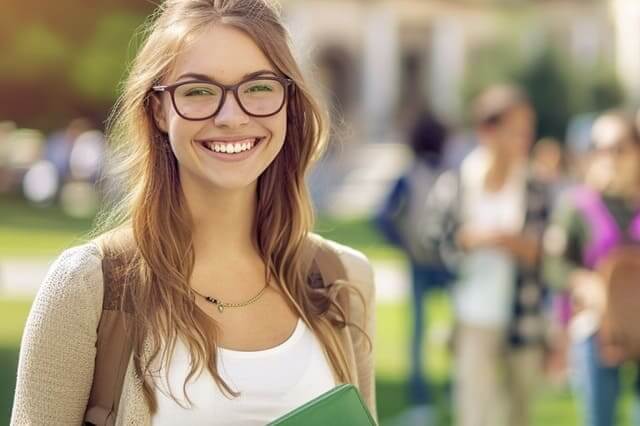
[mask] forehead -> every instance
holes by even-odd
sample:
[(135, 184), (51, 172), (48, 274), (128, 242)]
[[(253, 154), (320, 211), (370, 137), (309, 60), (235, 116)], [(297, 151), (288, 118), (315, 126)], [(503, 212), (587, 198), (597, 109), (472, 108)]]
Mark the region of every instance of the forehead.
[(531, 106), (525, 103), (522, 103), (515, 106), (509, 110), (505, 116), (510, 118), (517, 119), (527, 120), (533, 118), (534, 112)]
[(185, 73), (197, 73), (206, 75), (222, 84), (232, 84), (240, 80), (246, 75), (259, 70), (275, 71), (270, 61), (249, 35), (242, 31), (228, 25), (220, 24), (214, 24), (194, 36), (194, 40), (177, 57), (168, 81), (174, 81), (181, 75)]
[(631, 136), (629, 127), (620, 119), (606, 116), (595, 122), (592, 131), (592, 138), (595, 148), (610, 148), (625, 143)]

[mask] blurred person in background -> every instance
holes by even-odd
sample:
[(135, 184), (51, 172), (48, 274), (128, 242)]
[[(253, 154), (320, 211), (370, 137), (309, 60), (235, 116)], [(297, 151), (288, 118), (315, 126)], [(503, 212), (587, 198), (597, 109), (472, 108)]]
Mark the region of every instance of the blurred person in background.
[(570, 186), (566, 172), (565, 161), (565, 154), (560, 141), (553, 138), (543, 138), (536, 142), (532, 148), (531, 157), (531, 171), (538, 181), (546, 184), (553, 202)]
[[(568, 323), (567, 307), (569, 300), (568, 294), (561, 292), (553, 294), (547, 294), (545, 311), (547, 315), (548, 325), (548, 339), (549, 345), (545, 362), (545, 372), (550, 382), (561, 387), (566, 386), (568, 379), (568, 355), (569, 343), (567, 327)], [(560, 141), (553, 138), (543, 138), (534, 144), (531, 154), (531, 172), (540, 182), (544, 182), (548, 189), (550, 198), (550, 205), (555, 206), (573, 184), (567, 174), (566, 155)]]
[[(640, 143), (631, 118), (621, 111), (610, 111), (599, 117), (592, 126), (592, 145), (582, 185), (563, 198), (554, 211), (552, 223), (545, 234), (545, 274), (550, 284), (556, 289), (570, 291), (572, 299), (569, 333), (572, 348), (571, 361), (575, 388), (580, 398), (585, 424), (591, 426), (611, 426), (616, 424), (616, 405), (620, 392), (620, 363), (624, 359), (605, 351), (599, 334), (607, 301), (603, 279), (596, 271), (609, 256), (628, 244), (637, 245), (640, 241)], [(640, 421), (635, 401), (634, 425)], [(640, 381), (636, 380), (635, 391), (640, 390)]]
[(65, 128), (53, 132), (47, 137), (44, 155), (44, 159), (53, 164), (58, 174), (58, 181), (62, 183), (66, 181), (70, 174), (70, 160), (72, 151), (77, 138), (83, 133), (91, 129), (91, 124), (86, 118), (73, 118)]
[(440, 263), (436, 254), (425, 250), (417, 231), (427, 213), (425, 207), (427, 195), (441, 172), (442, 155), (447, 137), (447, 128), (426, 109), (422, 109), (409, 135), (409, 141), (413, 154), (413, 159), (407, 171), (397, 180), (382, 207), (375, 218), (375, 224), (389, 242), (407, 253), (411, 269), (412, 292), (411, 296), (412, 316), (412, 329), (410, 355), (409, 395), (411, 407), (400, 416), (398, 420), (407, 424), (429, 424), (435, 416), (434, 402), (428, 378), (423, 370), (424, 356), (423, 346), (426, 329), (424, 322), (424, 302), (430, 291), (443, 288), (450, 278), (446, 270)]
[(9, 183), (9, 177), (10, 169), (9, 171), (10, 153), (9, 136), (16, 128), (16, 124), (11, 121), (0, 121), (0, 194), (8, 192), (10, 188)]
[(529, 424), (529, 402), (541, 370), (545, 332), (542, 313), (543, 287), (538, 270), (541, 236), (546, 225), (549, 201), (545, 186), (529, 170), (528, 155), (534, 136), (535, 114), (527, 97), (517, 86), (498, 85), (487, 88), (474, 101), (472, 111), (479, 146), (464, 159), (460, 168), (442, 174), (428, 198), (426, 221), (423, 228), (428, 245), (439, 247), (443, 260), (457, 276), (452, 293), (456, 325), (454, 340), (455, 364), (455, 400), (457, 425), (475, 426), (507, 424), (521, 426)]

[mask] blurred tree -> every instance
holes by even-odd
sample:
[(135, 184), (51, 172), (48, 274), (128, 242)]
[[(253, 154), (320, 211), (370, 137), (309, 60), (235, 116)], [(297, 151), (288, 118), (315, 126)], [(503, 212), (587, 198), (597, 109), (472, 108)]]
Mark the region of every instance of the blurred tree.
[(554, 50), (547, 48), (529, 65), (521, 68), (516, 72), (515, 81), (524, 87), (530, 98), (538, 117), (537, 128), (538, 137), (554, 137), (560, 140), (564, 139), (567, 123), (573, 113), (571, 99), (571, 77), (569, 71), (557, 58)]
[(463, 96), (467, 103), (485, 87), (491, 84), (502, 82), (512, 82), (520, 85), (527, 91), (538, 114), (537, 137), (554, 137), (562, 141), (565, 136), (567, 123), (574, 115), (590, 112), (595, 112), (620, 105), (625, 101), (621, 86), (610, 65), (602, 64), (591, 70), (573, 68), (563, 58), (563, 53), (558, 47), (547, 44), (531, 61), (527, 61), (519, 55), (516, 45), (504, 40), (510, 40), (506, 38), (500, 42), (484, 46), (471, 56)]
[(0, 57), (0, 119), (13, 119), (21, 126), (41, 128), (46, 131), (64, 125), (73, 116), (86, 116), (98, 125), (104, 120), (117, 95), (118, 83), (124, 75), (128, 59), (133, 56), (134, 45), (129, 44), (136, 29), (156, 6), (153, 1), (109, 0), (93, 0), (89, 2), (74, 0), (58, 0), (54, 2), (44, 2), (37, 0), (3, 0), (3, 10), (0, 16), (0, 51), (4, 52)]

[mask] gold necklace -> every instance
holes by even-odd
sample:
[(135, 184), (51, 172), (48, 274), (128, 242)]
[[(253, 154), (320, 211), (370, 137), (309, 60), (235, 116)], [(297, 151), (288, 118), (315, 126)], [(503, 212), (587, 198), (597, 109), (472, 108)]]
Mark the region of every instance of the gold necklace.
[(237, 303), (225, 303), (218, 299), (208, 296), (204, 295), (196, 290), (192, 288), (193, 291), (200, 296), (210, 303), (217, 306), (218, 311), (222, 314), (225, 308), (232, 308), (243, 307), (251, 304), (257, 301), (264, 293), (268, 286), (268, 281), (263, 288), (254, 296), (245, 302)]

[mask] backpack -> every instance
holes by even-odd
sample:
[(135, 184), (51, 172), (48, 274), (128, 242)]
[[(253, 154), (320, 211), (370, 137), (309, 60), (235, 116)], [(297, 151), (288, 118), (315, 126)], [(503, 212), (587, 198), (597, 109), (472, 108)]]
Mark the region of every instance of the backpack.
[(597, 337), (601, 360), (608, 365), (617, 365), (626, 360), (640, 360), (640, 328), (636, 327), (640, 320), (640, 238), (640, 212), (634, 215), (627, 229), (621, 229), (608, 210), (601, 196), (593, 190), (586, 188), (580, 188), (573, 194), (575, 203), (592, 230), (593, 235), (583, 249), (582, 255), (586, 266), (597, 272), (602, 280), (604, 299), (604, 310)]
[[(132, 251), (121, 244), (117, 249), (114, 245), (102, 244), (103, 258), (102, 262), (104, 291), (102, 314), (97, 331), (96, 354), (93, 382), (85, 412), (84, 425), (107, 426), (114, 426), (116, 418), (126, 372), (132, 352), (132, 342), (128, 339), (125, 324), (131, 315), (132, 308), (121, 295), (124, 290), (123, 279), (129, 279), (123, 275)], [(303, 258), (308, 268), (307, 283), (313, 288), (321, 288), (338, 280), (347, 279), (346, 270), (337, 253), (320, 239), (308, 237), (303, 248)], [(338, 300), (343, 310), (348, 313), (348, 304), (339, 295)], [(123, 305), (120, 300), (125, 300)]]
[(597, 271), (603, 279), (605, 297), (605, 308), (597, 337), (601, 359), (607, 365), (617, 365), (626, 360), (640, 360), (640, 309), (640, 246), (623, 246), (610, 253), (598, 266)]
[(424, 265), (439, 266), (439, 256), (435, 253), (430, 253), (424, 242), (419, 231), (424, 225), (424, 220), (426, 216), (426, 202), (430, 191), (439, 175), (439, 171), (428, 165), (425, 161), (416, 159), (410, 169), (397, 179), (379, 211), (374, 218), (374, 222), (377, 228), (384, 236), (388, 242), (406, 251), (409, 256), (414, 262)]

